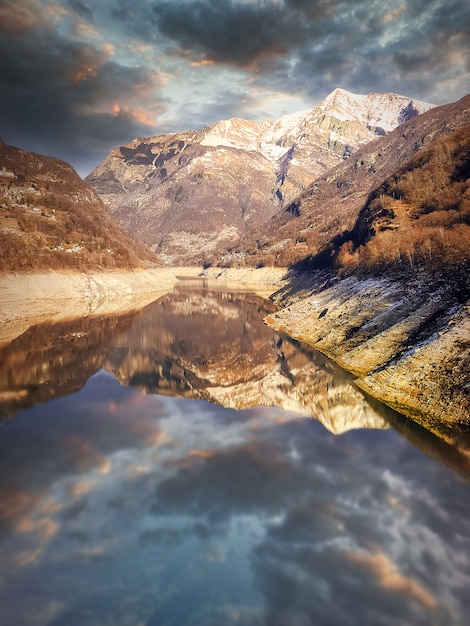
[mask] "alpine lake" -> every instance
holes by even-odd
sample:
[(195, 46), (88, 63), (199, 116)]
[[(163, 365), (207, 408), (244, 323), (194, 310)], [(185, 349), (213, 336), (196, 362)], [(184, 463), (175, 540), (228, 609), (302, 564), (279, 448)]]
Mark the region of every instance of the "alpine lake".
[(4, 626), (349, 626), (465, 626), (470, 616), (470, 441), (466, 435), (449, 443), (363, 394), (354, 384), (354, 378), (317, 352), (264, 326), (263, 318), (275, 309), (268, 298), (225, 285), (194, 280), (180, 282), (174, 290), (136, 313), (36, 325), (0, 350), (0, 625)]

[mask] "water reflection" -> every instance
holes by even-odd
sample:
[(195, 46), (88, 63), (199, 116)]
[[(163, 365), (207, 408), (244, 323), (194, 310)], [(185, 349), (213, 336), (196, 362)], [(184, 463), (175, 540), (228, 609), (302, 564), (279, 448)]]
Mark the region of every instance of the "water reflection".
[(255, 406), (277, 406), (298, 414), (318, 418), (330, 431), (338, 433), (356, 427), (387, 428), (386, 409), (379, 404), (368, 401), (354, 385), (351, 377), (318, 353), (274, 333), (261, 322), (272, 309), (270, 301), (250, 294), (180, 288), (137, 313), (101, 319), (88, 319), (35, 326), (0, 351), (0, 360), (4, 365), (0, 372), (0, 396), (5, 417), (12, 418), (17, 410), (78, 390), (93, 373), (104, 367), (123, 383), (139, 388), (146, 392), (209, 400), (226, 406), (240, 409)]
[(408, 444), (392, 430), (351, 431), (336, 437), (312, 419), (294, 417), (274, 408), (253, 408), (241, 412), (204, 402), (143, 394), (122, 385), (103, 370), (94, 375), (79, 392), (30, 409), (2, 429), (0, 440), (0, 623), (29, 625), (238, 624), (256, 625), (341, 624), (464, 624), (470, 605), (467, 591), (470, 580), (470, 485)]
[[(350, 378), (317, 354), (272, 333), (259, 322), (271, 304), (252, 295), (180, 290), (134, 315), (35, 328), (2, 351), (2, 389), (5, 411), (13, 418), (0, 429), (0, 623), (39, 626), (215, 625), (280, 626), (326, 625), (465, 624), (470, 606), (470, 483), (401, 438), (394, 429), (382, 427), (396, 415), (368, 402), (352, 385)], [(433, 439), (426, 449), (462, 470), (466, 456)], [(381, 429), (349, 430), (363, 422)], [(298, 414), (319, 417), (330, 430), (318, 422)], [(414, 430), (412, 435), (420, 446), (420, 434)], [(238, 409), (219, 406), (229, 401)]]

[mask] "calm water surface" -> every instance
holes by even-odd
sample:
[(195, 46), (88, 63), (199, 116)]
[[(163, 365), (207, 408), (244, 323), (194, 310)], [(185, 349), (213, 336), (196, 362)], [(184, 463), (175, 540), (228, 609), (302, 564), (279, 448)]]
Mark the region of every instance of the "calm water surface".
[(352, 378), (316, 352), (272, 332), (260, 321), (271, 309), (271, 303), (251, 294), (205, 289), (182, 286), (137, 314), (35, 327), (0, 350), (0, 393), (3, 424), (0, 429), (0, 625), (5, 626), (159, 626), (450, 625), (467, 625), (470, 613), (470, 455), (464, 441), (452, 446), (416, 427), (386, 408), (365, 398), (354, 386)]

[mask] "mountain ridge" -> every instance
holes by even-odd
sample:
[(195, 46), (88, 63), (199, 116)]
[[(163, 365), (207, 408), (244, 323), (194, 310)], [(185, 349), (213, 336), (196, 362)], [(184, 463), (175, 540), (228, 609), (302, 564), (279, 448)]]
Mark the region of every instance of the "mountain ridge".
[(120, 224), (146, 242), (170, 264), (202, 263), (205, 257), (235, 242), (256, 224), (262, 225), (321, 174), (347, 157), (362, 145), (383, 134), (400, 119), (428, 110), (434, 105), (394, 94), (372, 94), (360, 96), (336, 89), (329, 97), (339, 116), (327, 115), (328, 109), (324, 102), (310, 110), (287, 115), (276, 120), (261, 122), (238, 119), (223, 120), (198, 130), (137, 139), (115, 150), (85, 179), (96, 189)]
[[(460, 133), (457, 144), (464, 142), (465, 129), (470, 125), (470, 95), (454, 103), (437, 107), (407, 121), (386, 136), (362, 147), (349, 159), (337, 165), (315, 181), (291, 203), (282, 210), (261, 230), (253, 231), (245, 242), (241, 241), (232, 254), (225, 257), (225, 262), (237, 262), (240, 256), (255, 255), (254, 262), (284, 266), (309, 258), (315, 261), (315, 256), (324, 253), (328, 256), (331, 241), (335, 247), (345, 243), (349, 234), (357, 236), (353, 244), (356, 248), (367, 243), (359, 233), (361, 226), (358, 221), (364, 214), (369, 202), (378, 197), (377, 192), (386, 181), (401, 171), (403, 177), (409, 177), (407, 163), (414, 168), (413, 159), (419, 159), (426, 149), (436, 151), (438, 141), (448, 141), (450, 151), (453, 133)], [(400, 196), (402, 201), (411, 200), (411, 196), (404, 194), (397, 179), (395, 186), (389, 187), (389, 194), (382, 188), (381, 203), (400, 211), (401, 207), (395, 201)], [(456, 196), (449, 203), (458, 203), (465, 200), (465, 189), (461, 187), (455, 189)], [(419, 210), (415, 207), (412, 219), (405, 223), (411, 228), (416, 225), (414, 219), (419, 217)], [(419, 201), (415, 194), (411, 202), (416, 205)], [(429, 212), (427, 205), (422, 207), (421, 213)], [(319, 267), (324, 262), (318, 257)], [(447, 167), (452, 167), (452, 162), (448, 161)]]

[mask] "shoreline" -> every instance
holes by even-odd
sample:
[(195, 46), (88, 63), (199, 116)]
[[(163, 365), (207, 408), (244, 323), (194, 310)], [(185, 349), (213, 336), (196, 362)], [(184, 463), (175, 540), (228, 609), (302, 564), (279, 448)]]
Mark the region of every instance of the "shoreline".
[(7, 274), (0, 276), (0, 345), (10, 342), (34, 324), (84, 317), (125, 313), (142, 308), (173, 288), (177, 280), (171, 268), (148, 269), (79, 272), (71, 271), (52, 271), (48, 272)]
[[(271, 284), (271, 297), (277, 290), (276, 298), (279, 308), (273, 316), (268, 316), (264, 321), (268, 326), (316, 349), (356, 377), (355, 384), (364, 392), (452, 444), (461, 431), (468, 432), (470, 424), (470, 300), (459, 303), (448, 301), (445, 288), (424, 288), (418, 283), (405, 286), (389, 277), (363, 279), (355, 278), (343, 279), (329, 285), (308, 286), (301, 275), (287, 277), (288, 268), (214, 268), (205, 269), (200, 275), (216, 281), (234, 281), (251, 286)], [(425, 339), (412, 339), (424, 326), (433, 329)], [(434, 319), (437, 314), (441, 319), (436, 323)]]
[(447, 291), (437, 289), (419, 292), (412, 286), (405, 286), (387, 277), (372, 279), (346, 278), (332, 285), (310, 289), (309, 293), (292, 293), (286, 297), (281, 296), (280, 309), (264, 320), (267, 325), (315, 348), (356, 377), (355, 384), (368, 394), (450, 442), (460, 432), (468, 432), (470, 423), (470, 377), (468, 365), (470, 361), (470, 302), (457, 303), (446, 300)]
[[(328, 286), (305, 286), (301, 275), (297, 286), (289, 285), (286, 268), (226, 268), (171, 267), (143, 270), (77, 273), (72, 271), (0, 275), (0, 345), (13, 340), (34, 324), (83, 317), (119, 314), (141, 309), (171, 290), (177, 283), (196, 279), (259, 291), (268, 297), (281, 290), (276, 296), (279, 309), (263, 320), (268, 326), (316, 349), (356, 377), (355, 384), (368, 394), (445, 439), (453, 440), (452, 433), (468, 429), (470, 412), (470, 379), (466, 365), (470, 359), (470, 303), (466, 301), (458, 306), (448, 304), (448, 312), (426, 340), (412, 342), (410, 338), (439, 308), (445, 300), (445, 293), (422, 294), (420, 307), (413, 300), (413, 286), (408, 292), (400, 283), (388, 278), (369, 279), (349, 278)], [(282, 287), (289, 290), (282, 295)]]

